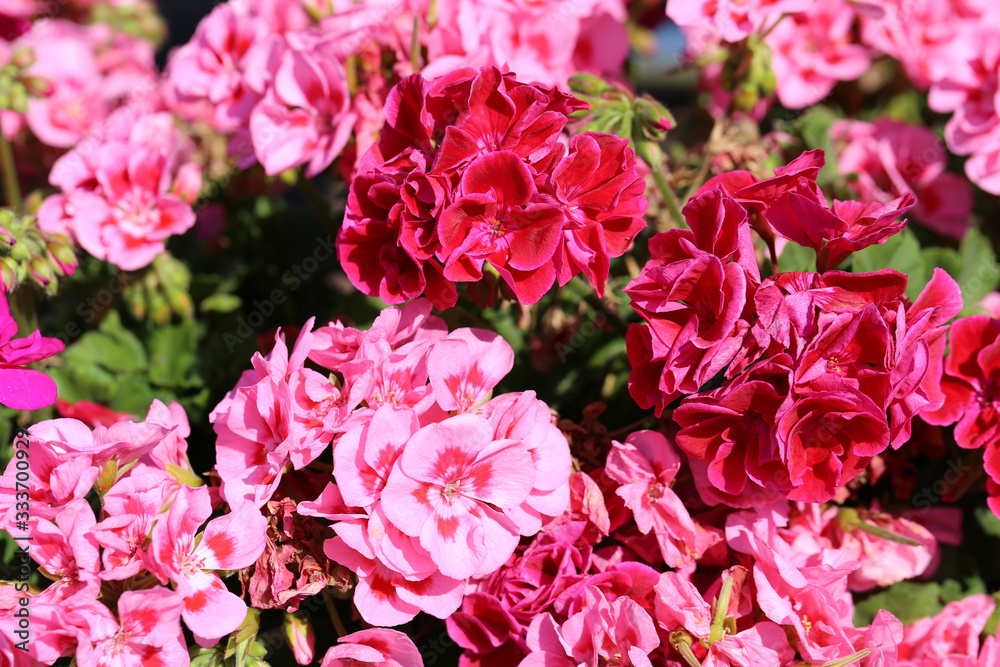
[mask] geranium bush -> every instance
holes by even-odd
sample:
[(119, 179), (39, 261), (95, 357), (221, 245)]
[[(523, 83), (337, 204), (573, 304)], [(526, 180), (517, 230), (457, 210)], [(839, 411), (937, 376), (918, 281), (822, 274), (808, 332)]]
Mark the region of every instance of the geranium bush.
[[(1000, 114), (997, 90), (1000, 15), (990, 2), (603, 0), (230, 0), (211, 7), (187, 42), (164, 50), (165, 23), (148, 0), (9, 1), (0, 6), (0, 291), (0, 431), (4, 466), (0, 481), (0, 665), (255, 667), (292, 664), (499, 667), (901, 667), (999, 664), (1000, 502), (1000, 233)], [(683, 52), (669, 55), (670, 31), (684, 36)]]

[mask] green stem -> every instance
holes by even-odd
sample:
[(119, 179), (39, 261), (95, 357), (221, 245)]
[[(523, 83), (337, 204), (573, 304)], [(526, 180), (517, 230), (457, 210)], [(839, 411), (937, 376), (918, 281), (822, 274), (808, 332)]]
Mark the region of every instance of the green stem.
[(635, 144), (636, 148), (636, 152), (639, 156), (649, 167), (651, 171), (658, 188), (663, 196), (666, 205), (677, 226), (684, 229), (688, 228), (677, 199), (671, 188), (663, 175), (661, 165), (654, 163), (649, 151), (649, 142), (641, 141)]
[(413, 21), (413, 31), (411, 43), (411, 52), (410, 56), (412, 69), (416, 72), (420, 71), (420, 64), (421, 58), (420, 49), (419, 16), (415, 14)]
[(332, 596), (329, 592), (329, 588), (325, 588), (322, 593), (330, 619), (339, 637), (343, 637), (348, 634), (344, 625), (336, 609)]
[(8, 203), (17, 215), (20, 215), (22, 211), (22, 203), (12, 148), (8, 140), (4, 134), (0, 131), (0, 161), (4, 174), (4, 189), (6, 198)]
[(13, 298), (10, 302), (11, 315), (15, 320), (18, 326), (18, 330), (21, 336), (26, 336), (38, 329), (37, 317), (34, 302), (34, 295), (31, 286), (26, 282), (13, 291)]

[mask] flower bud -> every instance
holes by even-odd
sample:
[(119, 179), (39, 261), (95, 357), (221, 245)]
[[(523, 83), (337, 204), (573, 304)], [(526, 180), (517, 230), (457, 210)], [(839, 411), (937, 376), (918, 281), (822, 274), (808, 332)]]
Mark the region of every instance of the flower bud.
[(305, 665), (313, 662), (315, 651), (315, 638), (313, 629), (307, 618), (300, 614), (286, 613), (283, 626), (285, 636), (298, 664)]
[(62, 240), (57, 240), (49, 243), (46, 249), (46, 255), (49, 261), (58, 275), (63, 276), (71, 276), (79, 265), (74, 252), (72, 246)]
[(35, 55), (32, 48), (23, 46), (18, 48), (12, 53), (10, 63), (18, 69), (24, 69), (34, 64), (35, 60)]
[(24, 86), (30, 96), (38, 98), (43, 98), (51, 96), (54, 90), (53, 84), (48, 79), (37, 76), (26, 76), (21, 80)]
[(16, 81), (12, 83), (10, 90), (9, 108), (18, 113), (27, 113), (29, 97), (27, 90), (22, 82)]
[(16, 287), (19, 282), (17, 279), (17, 264), (7, 256), (0, 259), (0, 292), (9, 293)]
[(569, 86), (573, 92), (586, 96), (597, 96), (615, 90), (612, 86), (602, 79), (592, 74), (582, 73), (583, 72), (572, 75), (569, 81)]
[(50, 263), (45, 258), (36, 256), (31, 258), (28, 269), (31, 277), (38, 285), (44, 287), (52, 283), (56, 280), (56, 275)]

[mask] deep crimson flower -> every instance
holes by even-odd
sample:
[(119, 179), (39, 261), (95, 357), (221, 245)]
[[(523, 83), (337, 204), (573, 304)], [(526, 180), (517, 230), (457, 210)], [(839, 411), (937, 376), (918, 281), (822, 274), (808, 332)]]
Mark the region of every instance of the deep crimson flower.
[(464, 172), (458, 191), (460, 197), (440, 216), (439, 229), (446, 278), (459, 281), (474, 281), (482, 278), (481, 268), (484, 261), (489, 261), (505, 278), (521, 301), (531, 303), (538, 301), (555, 280), (555, 268), (552, 258), (559, 243), (564, 222), (564, 213), (552, 203), (539, 202), (531, 171), (516, 154), (506, 151), (498, 151), (476, 158)]
[(559, 140), (572, 112), (586, 107), (584, 103), (559, 91), (522, 83), (492, 66), (479, 70), (461, 69), (429, 82), (417, 74), (403, 80), (389, 93), (385, 108), (386, 124), (378, 143), (362, 158), (350, 193), (344, 225), (338, 239), (340, 260), (353, 284), (369, 295), (377, 294), (388, 303), (399, 303), (424, 293), (441, 309), (456, 303), (455, 283), (479, 281), (488, 262), (522, 303), (536, 303), (556, 280), (562, 286), (582, 271), (602, 295), (611, 257), (621, 256), (644, 225), (645, 188), (626, 140), (590, 131), (573, 138), (568, 148)]

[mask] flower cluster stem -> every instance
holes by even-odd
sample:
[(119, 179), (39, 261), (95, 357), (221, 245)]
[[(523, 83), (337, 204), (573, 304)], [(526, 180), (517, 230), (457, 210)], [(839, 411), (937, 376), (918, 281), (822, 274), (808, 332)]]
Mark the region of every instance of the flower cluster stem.
[(0, 161), (4, 174), (4, 190), (6, 199), (8, 204), (18, 216), (22, 213), (22, 203), (14, 158), (12, 148), (10, 143), (1, 130), (0, 132)]
[(680, 228), (688, 228), (677, 198), (667, 181), (662, 172), (662, 165), (652, 159), (648, 141), (640, 141), (635, 143), (636, 153), (650, 168), (655, 182), (664, 199), (667, 208), (675, 222)]

